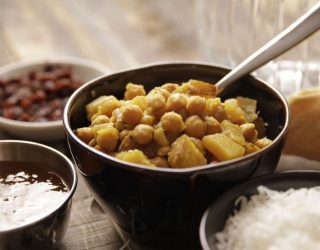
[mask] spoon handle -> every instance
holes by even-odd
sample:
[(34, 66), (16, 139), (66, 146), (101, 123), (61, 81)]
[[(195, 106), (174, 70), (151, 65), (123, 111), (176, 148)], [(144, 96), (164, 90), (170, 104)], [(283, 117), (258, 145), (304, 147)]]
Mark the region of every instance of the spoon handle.
[(216, 86), (219, 93), (230, 84), (245, 75), (253, 71), (268, 62), (285, 52), (312, 34), (317, 31), (320, 27), (320, 1), (318, 1), (310, 10), (298, 19), (287, 28), (243, 61), (236, 67), (216, 83)]

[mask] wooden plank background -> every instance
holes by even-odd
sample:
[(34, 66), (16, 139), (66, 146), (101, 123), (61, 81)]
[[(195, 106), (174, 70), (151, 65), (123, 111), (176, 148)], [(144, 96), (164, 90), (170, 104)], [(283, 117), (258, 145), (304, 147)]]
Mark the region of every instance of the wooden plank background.
[(70, 55), (88, 58), (104, 64), (114, 70), (156, 61), (185, 59), (186, 60), (198, 60), (196, 24), (194, 16), (194, 4), (192, 0), (175, 0), (171, 1), (141, 0), (56, 0), (52, 1), (46, 0), (0, 0), (0, 65), (22, 58), (39, 57), (51, 55)]

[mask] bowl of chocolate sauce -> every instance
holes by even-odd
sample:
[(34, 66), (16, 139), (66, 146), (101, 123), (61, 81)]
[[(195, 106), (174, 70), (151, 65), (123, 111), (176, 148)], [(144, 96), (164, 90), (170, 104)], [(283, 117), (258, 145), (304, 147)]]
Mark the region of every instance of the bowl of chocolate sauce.
[(32, 142), (16, 140), (0, 140), (0, 249), (45, 249), (58, 248), (67, 228), (69, 220), (72, 200), (77, 184), (77, 178), (76, 171), (72, 163), (64, 154), (48, 146)]

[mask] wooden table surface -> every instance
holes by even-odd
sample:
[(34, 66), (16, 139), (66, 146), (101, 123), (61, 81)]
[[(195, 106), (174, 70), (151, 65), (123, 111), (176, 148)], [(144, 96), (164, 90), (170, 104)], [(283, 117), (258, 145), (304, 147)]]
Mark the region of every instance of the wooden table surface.
[(32, 0), (0, 0), (0, 65), (23, 58), (38, 57), (53, 55), (68, 55), (85, 57), (104, 64), (113, 70), (139, 65), (156, 61), (171, 60), (199, 60), (194, 13), (194, 4), (192, 0), (174, 0), (170, 1), (140, 0), (59, 0), (52, 1)]
[[(183, 60), (202, 60), (197, 42), (196, 21), (193, 0), (172, 0), (168, 1), (144, 0), (0, 0), (0, 66), (22, 59), (61, 55), (76, 56), (94, 60), (108, 67), (114, 71), (158, 61)], [(96, 206), (92, 206), (93, 200), (79, 174), (79, 184), (73, 200), (71, 219), (69, 227), (60, 249), (133, 249), (127, 246), (122, 237), (108, 216), (98, 211)], [(320, 169), (320, 162), (306, 162), (302, 159), (281, 159), (279, 169), (306, 167), (308, 166), (312, 169)], [(67, 149), (59, 143), (51, 145), (67, 153)], [(0, 138), (13, 138), (4, 134), (0, 130)]]
[[(196, 27), (192, 0), (151, 1), (143, 0), (0, 0), (0, 66), (22, 59), (62, 55), (76, 56), (90, 59), (105, 65), (113, 71), (158, 61), (179, 60), (200, 60), (198, 51)], [(70, 225), (60, 249), (132, 249), (126, 246), (107, 214), (91, 210), (93, 200), (79, 174), (79, 183), (73, 201)], [(0, 138), (13, 138), (4, 134), (0, 130)], [(51, 145), (65, 151), (59, 144)]]

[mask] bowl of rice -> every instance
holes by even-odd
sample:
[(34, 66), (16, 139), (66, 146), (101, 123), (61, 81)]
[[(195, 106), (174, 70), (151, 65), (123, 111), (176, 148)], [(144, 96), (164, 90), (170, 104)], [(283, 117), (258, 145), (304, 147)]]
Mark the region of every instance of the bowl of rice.
[(289, 171), (256, 178), (241, 184), (229, 190), (222, 195), (207, 209), (202, 218), (200, 226), (200, 239), (203, 250), (231, 250), (235, 249), (239, 250), (243, 249), (247, 250), (256, 249), (262, 250), (267, 249), (280, 250), (311, 249), (317, 249), (320, 243), (319, 237), (320, 231), (318, 225), (320, 221), (320, 171)]

